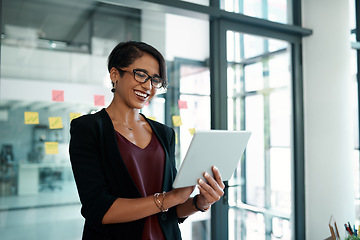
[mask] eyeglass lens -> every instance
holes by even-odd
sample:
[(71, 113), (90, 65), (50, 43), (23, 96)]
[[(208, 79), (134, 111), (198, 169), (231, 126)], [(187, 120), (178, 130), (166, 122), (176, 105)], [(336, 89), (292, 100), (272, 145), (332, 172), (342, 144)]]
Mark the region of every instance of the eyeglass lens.
[(161, 87), (163, 83), (163, 79), (162, 79), (159, 77), (152, 77), (145, 72), (143, 71), (134, 69), (134, 77), (136, 81), (144, 83), (150, 79), (151, 79), (151, 83), (153, 87), (158, 88), (160, 88)]

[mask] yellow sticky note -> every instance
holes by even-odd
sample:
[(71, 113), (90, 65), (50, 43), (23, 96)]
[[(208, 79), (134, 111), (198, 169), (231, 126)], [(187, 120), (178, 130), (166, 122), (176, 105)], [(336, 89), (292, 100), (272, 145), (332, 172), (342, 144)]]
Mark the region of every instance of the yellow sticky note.
[(46, 154), (57, 154), (59, 153), (58, 148), (58, 142), (45, 142), (45, 150)]
[(195, 128), (190, 128), (192, 129), (189, 129), (190, 134), (193, 135), (195, 134)]
[(59, 129), (63, 128), (63, 126), (61, 117), (49, 117), (49, 128), (52, 129)]
[(39, 124), (39, 113), (37, 112), (24, 112), (24, 116), (25, 124)]
[(147, 118), (152, 120), (155, 121), (156, 121), (156, 117), (147, 117)]
[(175, 127), (183, 125), (182, 124), (181, 117), (179, 116), (174, 115), (173, 117), (172, 115), (173, 124)]
[(69, 113), (70, 119), (71, 122), (72, 120), (81, 116), (81, 113)]

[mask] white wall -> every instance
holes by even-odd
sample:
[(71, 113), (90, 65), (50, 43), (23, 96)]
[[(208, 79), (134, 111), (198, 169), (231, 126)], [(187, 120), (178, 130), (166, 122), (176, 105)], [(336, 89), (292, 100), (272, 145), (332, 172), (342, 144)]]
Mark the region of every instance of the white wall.
[(354, 204), (354, 194), (352, 160), (353, 138), (352, 127), (351, 102), (350, 98), (351, 90), (350, 61), (350, 35), (348, 1), (330, 0), (302, 0), (303, 27), (313, 29), (313, 34), (303, 40), (304, 93), (305, 141), (305, 179), (306, 209), (306, 239), (324, 239), (330, 236), (328, 224), (331, 214), (335, 217), (338, 224), (341, 236), (345, 237), (343, 224), (349, 221), (354, 224), (355, 209)]

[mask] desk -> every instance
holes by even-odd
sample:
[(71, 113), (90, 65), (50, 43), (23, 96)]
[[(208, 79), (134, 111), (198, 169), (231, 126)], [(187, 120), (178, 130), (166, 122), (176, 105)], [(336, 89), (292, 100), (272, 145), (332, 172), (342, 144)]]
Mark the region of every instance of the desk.
[(38, 194), (39, 190), (39, 177), (40, 169), (43, 168), (56, 168), (60, 167), (65, 168), (69, 168), (71, 167), (69, 159), (68, 161), (55, 162), (37, 163), (21, 162), (19, 163), (18, 184), (18, 195), (31, 195)]

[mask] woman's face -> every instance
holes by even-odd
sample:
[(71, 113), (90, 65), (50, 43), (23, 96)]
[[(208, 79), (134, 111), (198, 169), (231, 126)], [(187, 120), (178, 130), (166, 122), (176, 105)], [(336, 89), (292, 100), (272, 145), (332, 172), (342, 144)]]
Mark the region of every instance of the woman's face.
[(159, 68), (159, 64), (157, 60), (152, 56), (146, 53), (145, 52), (143, 56), (135, 60), (132, 64), (125, 68), (120, 68), (126, 72), (124, 72), (122, 78), (116, 68), (112, 68), (110, 73), (112, 81), (116, 82), (115, 87), (115, 91), (114, 98), (124, 102), (129, 108), (134, 108), (139, 109), (143, 108), (148, 101), (156, 94), (157, 89), (151, 85), (151, 79), (144, 83), (141, 83), (135, 80), (133, 70), (136, 69), (140, 69), (147, 73), (150, 76), (160, 76)]

